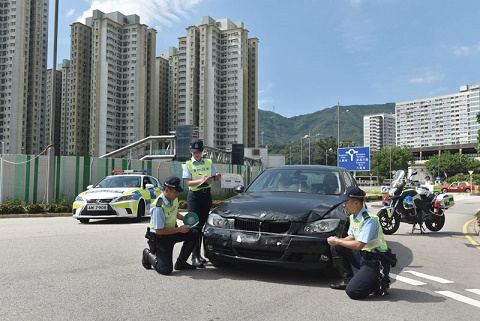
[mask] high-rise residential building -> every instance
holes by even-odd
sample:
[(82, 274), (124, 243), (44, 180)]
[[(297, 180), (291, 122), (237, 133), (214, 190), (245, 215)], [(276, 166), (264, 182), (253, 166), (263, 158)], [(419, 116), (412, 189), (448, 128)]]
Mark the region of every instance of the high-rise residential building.
[[(45, 126), (44, 135), (48, 143), (55, 143), (55, 155), (63, 155), (62, 151), (58, 148), (61, 137), (61, 122), (62, 112), (61, 108), (62, 100), (61, 102), (62, 90), (62, 72), (57, 70), (56, 69), (56, 73), (55, 80), (52, 75), (53, 70), (48, 68), (47, 72), (46, 85), (46, 96), (47, 106), (45, 110), (44, 121), (45, 119)], [(54, 117), (51, 116), (52, 107), (51, 103), (55, 104), (53, 111), (54, 111)], [(55, 88), (55, 92), (53, 89), (53, 81), (55, 81)], [(55, 99), (53, 100), (52, 94), (55, 93)], [(51, 134), (51, 129), (53, 129), (53, 137)], [(53, 128), (51, 123), (53, 120)]]
[(363, 117), (364, 127), (364, 146), (370, 146), (371, 150), (380, 150), (386, 147), (391, 146), (395, 146), (396, 136), (396, 129), (395, 114), (388, 114), (382, 113), (380, 114), (366, 115)]
[(446, 146), (460, 146), (470, 144), (478, 144), (477, 136), (480, 126), (477, 122), (476, 116), (480, 111), (480, 85), (470, 86), (465, 85), (460, 87), (460, 91), (457, 93), (396, 103), (397, 145), (412, 148), (420, 148)]
[[(72, 118), (89, 119), (89, 125), (81, 128), (71, 124), (69, 130), (74, 132), (71, 143), (74, 149), (77, 144), (74, 140), (85, 139), (87, 135), (80, 135), (82, 128), (89, 128), (89, 155), (100, 156), (125, 146), (149, 135), (156, 130), (150, 120), (159, 118), (158, 109), (154, 91), (157, 90), (155, 74), (156, 54), (156, 31), (141, 23), (138, 15), (124, 15), (118, 12), (106, 13), (94, 9), (92, 17), (87, 18), (85, 24), (77, 23), (72, 24), (71, 55), (72, 97)], [(83, 91), (88, 85), (89, 91)]]
[[(57, 69), (60, 73), (61, 87), (59, 90), (59, 105), (58, 126), (56, 129), (59, 133), (58, 138), (54, 140), (57, 144), (60, 155), (75, 155), (69, 143), (71, 132), (67, 130), (74, 121), (71, 116), (72, 115), (71, 104), (71, 85), (70, 60), (64, 59), (61, 64), (59, 64)], [(88, 155), (86, 153), (78, 155)]]
[(0, 141), (5, 143), (5, 152), (12, 154), (36, 154), (46, 147), (48, 140), (45, 136), (45, 120), (46, 96), (45, 98), (48, 42), (48, 24), (49, 0), (32, 1), (27, 0), (5, 1), (0, 1), (1, 7), (0, 14), (2, 35), (0, 41)]
[(170, 59), (173, 82), (171, 89), (173, 99), (170, 106), (172, 111), (170, 127), (176, 128), (177, 125), (193, 125), (198, 132), (198, 136), (204, 140), (205, 145), (219, 149), (228, 150), (232, 148), (232, 144), (242, 144), (246, 147), (256, 147), (258, 142), (258, 95), (258, 38), (248, 38), (248, 30), (244, 28), (243, 22), (233, 22), (228, 19), (215, 20), (206, 15), (200, 24), (187, 27), (185, 36), (179, 38), (178, 54)]

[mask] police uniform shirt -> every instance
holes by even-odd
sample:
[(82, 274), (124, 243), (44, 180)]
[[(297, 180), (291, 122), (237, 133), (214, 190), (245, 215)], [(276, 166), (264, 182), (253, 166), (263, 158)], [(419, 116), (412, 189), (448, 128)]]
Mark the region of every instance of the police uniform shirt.
[[(183, 170), (182, 177), (184, 179), (188, 178), (191, 179), (192, 177), (192, 176), (187, 166), (183, 166)], [(193, 166), (203, 165), (205, 162), (203, 156), (200, 161), (201, 162), (196, 161), (194, 157), (191, 158), (191, 159)], [(211, 176), (214, 176), (218, 171), (212, 161)]]
[[(371, 240), (378, 238), (378, 223), (375, 219), (369, 218), (371, 219), (364, 220), (362, 227), (358, 233), (358, 237), (356, 240), (366, 244)], [(353, 215), (353, 221), (358, 222), (362, 220), (362, 215), (364, 212), (368, 213), (367, 209), (364, 206), (357, 216)], [(353, 231), (354, 226), (350, 225), (348, 232), (348, 235), (355, 239)]]
[[(165, 225), (165, 214), (162, 207), (160, 206), (154, 206), (151, 210), (150, 214), (153, 221), (153, 229), (163, 229)], [(160, 197), (157, 202), (161, 199), (163, 203), (167, 206), (172, 206), (173, 204), (173, 200), (172, 202), (168, 201), (162, 193)]]

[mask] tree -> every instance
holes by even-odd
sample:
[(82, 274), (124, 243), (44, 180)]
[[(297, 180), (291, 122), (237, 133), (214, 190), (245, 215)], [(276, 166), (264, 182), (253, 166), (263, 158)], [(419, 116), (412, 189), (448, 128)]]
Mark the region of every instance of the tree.
[(379, 176), (380, 181), (390, 177), (390, 171), (403, 170), (407, 171), (409, 166), (414, 160), (413, 154), (405, 147), (390, 146), (378, 151), (373, 152), (371, 156), (371, 174)]
[(459, 153), (452, 154), (448, 151), (432, 157), (425, 162), (425, 166), (428, 172), (434, 177), (440, 176), (441, 180), (445, 180), (449, 177), (455, 176), (455, 175), (460, 173), (467, 174), (469, 170), (473, 170), (478, 173), (480, 170), (480, 163), (474, 159), (466, 156)]

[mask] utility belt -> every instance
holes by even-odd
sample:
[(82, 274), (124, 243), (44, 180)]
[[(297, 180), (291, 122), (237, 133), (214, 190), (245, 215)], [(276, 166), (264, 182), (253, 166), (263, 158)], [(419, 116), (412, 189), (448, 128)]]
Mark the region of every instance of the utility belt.
[(371, 260), (379, 260), (387, 262), (391, 267), (395, 267), (397, 262), (396, 254), (392, 253), (391, 249), (389, 247), (386, 252), (375, 252), (363, 251), (365, 250), (360, 251), (361, 256), (366, 260), (370, 261)]
[(197, 193), (209, 193), (211, 188), (212, 187), (205, 187), (207, 188), (203, 188), (199, 190), (193, 191), (192, 189), (192, 192)]
[(150, 227), (147, 227), (147, 232), (146, 230), (145, 238), (147, 239), (147, 243), (149, 247), (151, 253), (154, 254), (156, 253), (156, 241), (158, 240), (167, 239), (171, 237), (171, 235), (160, 235), (153, 232), (150, 232)]

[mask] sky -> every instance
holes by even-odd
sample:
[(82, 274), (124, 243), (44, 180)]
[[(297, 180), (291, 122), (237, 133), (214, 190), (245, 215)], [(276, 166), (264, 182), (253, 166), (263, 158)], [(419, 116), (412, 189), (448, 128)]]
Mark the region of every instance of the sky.
[[(70, 58), (70, 25), (75, 22), (85, 23), (85, 17), (91, 17), (94, 8), (107, 13), (117, 11), (125, 15), (136, 14), (140, 17), (140, 22), (157, 30), (157, 57), (171, 46), (178, 47), (178, 37), (185, 36), (187, 26), (201, 24), (202, 17), (209, 16), (216, 20), (226, 18), (234, 22), (242, 21), (249, 32), (249, 38), (259, 38), (258, 85), (258, 104), (260, 109), (274, 112), (288, 118), (311, 113), (338, 105), (361, 105), (400, 102), (455, 93), (459, 91), (461, 85), (475, 85), (480, 83), (480, 1), (476, 0), (243, 0), (88, 0), (60, 1), (58, 9), (57, 63)], [(51, 0), (50, 5), (49, 69), (53, 63), (53, 26), (55, 1)]]

